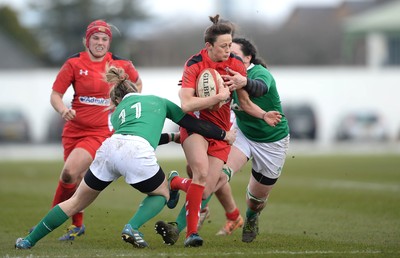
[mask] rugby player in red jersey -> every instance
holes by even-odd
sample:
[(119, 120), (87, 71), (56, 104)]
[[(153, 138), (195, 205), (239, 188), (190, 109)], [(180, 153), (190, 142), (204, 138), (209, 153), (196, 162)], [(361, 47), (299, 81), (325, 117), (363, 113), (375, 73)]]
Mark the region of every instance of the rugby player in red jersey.
[[(122, 59), (109, 52), (112, 36), (111, 26), (103, 20), (95, 20), (88, 25), (84, 41), (85, 50), (69, 57), (61, 68), (53, 85), (50, 100), (52, 106), (66, 122), (62, 135), (62, 143), (64, 150), (64, 163), (52, 205), (53, 207), (59, 203), (68, 199), (72, 196), (94, 158), (96, 151), (105, 139), (111, 136), (113, 129), (109, 120), (111, 113), (107, 108), (110, 104), (109, 94), (111, 86), (104, 79), (106, 64), (123, 68), (127, 74), (127, 78), (136, 84), (139, 92), (141, 92), (142, 82), (136, 69), (130, 60)], [(58, 240), (72, 240), (85, 233), (85, 227), (83, 223), (83, 210), (72, 217), (72, 225), (67, 229), (67, 233)], [(70, 108), (63, 101), (63, 96), (71, 85), (74, 91), (73, 99)]]

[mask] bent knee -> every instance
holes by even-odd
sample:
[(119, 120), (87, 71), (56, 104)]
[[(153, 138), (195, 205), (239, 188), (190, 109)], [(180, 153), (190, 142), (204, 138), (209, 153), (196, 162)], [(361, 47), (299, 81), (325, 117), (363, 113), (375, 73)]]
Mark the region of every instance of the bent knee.
[(74, 183), (78, 182), (79, 179), (82, 179), (82, 176), (78, 174), (74, 173), (69, 169), (66, 169), (64, 168), (61, 173), (61, 177), (60, 178), (62, 182), (67, 183)]

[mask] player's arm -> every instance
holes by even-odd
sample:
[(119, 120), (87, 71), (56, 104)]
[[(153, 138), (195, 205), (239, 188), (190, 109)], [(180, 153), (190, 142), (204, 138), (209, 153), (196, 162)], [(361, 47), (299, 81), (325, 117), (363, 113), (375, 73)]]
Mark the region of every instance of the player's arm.
[(69, 59), (63, 65), (58, 73), (55, 81), (53, 84), (52, 91), (50, 95), (50, 102), (55, 111), (59, 113), (64, 120), (68, 121), (74, 119), (76, 115), (76, 111), (66, 106), (63, 101), (63, 97), (68, 88), (72, 83), (75, 80), (73, 71), (74, 69)]
[[(223, 130), (219, 127), (210, 122), (203, 120), (197, 119), (189, 115), (185, 114), (184, 116), (177, 124), (191, 131), (199, 134), (205, 137), (219, 140), (223, 140), (231, 144), (233, 143), (236, 137), (236, 131), (228, 131)], [(166, 144), (172, 141), (177, 142), (175, 143), (180, 143), (180, 133), (162, 133), (158, 145)]]
[(263, 119), (263, 120), (271, 126), (275, 126), (280, 122), (282, 115), (277, 111), (265, 111), (251, 101), (247, 92), (243, 89), (240, 89), (236, 91), (237, 93), (240, 107), (248, 114), (257, 118)]
[(180, 101), (181, 103), (181, 107), (184, 112), (190, 112), (202, 110), (207, 109), (229, 98), (230, 94), (229, 89), (224, 88), (224, 85), (218, 85), (219, 89), (218, 90), (218, 94), (211, 96), (203, 98), (197, 97), (195, 92), (196, 86), (196, 79), (200, 71), (197, 70), (197, 68), (191, 67), (190, 68), (186, 67), (183, 76), (181, 83), (180, 81), (181, 88), (179, 92)]
[(65, 95), (54, 90), (52, 90), (50, 97), (50, 102), (53, 107), (61, 116), (64, 120), (68, 121), (74, 119), (76, 115), (76, 111), (66, 106), (63, 101), (63, 95)]
[(236, 131), (226, 131), (217, 126), (211, 122), (195, 118), (187, 114), (185, 114), (182, 119), (177, 122), (177, 124), (185, 128), (189, 131), (197, 133), (207, 138), (210, 138), (218, 140), (223, 140), (231, 144), (235, 141), (236, 135)]
[(179, 92), (179, 96), (181, 101), (181, 107), (184, 112), (190, 112), (202, 110), (206, 109), (215, 105), (229, 98), (230, 92), (229, 94), (229, 89), (222, 86), (219, 88), (219, 92), (216, 95), (203, 98), (202, 98), (195, 96), (195, 90), (191, 88), (181, 88)]
[(262, 84), (264, 84), (266, 89), (268, 87), (260, 80), (254, 80), (250, 79), (242, 74), (231, 69), (227, 68), (228, 75), (223, 75), (224, 80), (226, 85), (232, 90), (236, 90), (238, 97), (240, 107), (248, 114), (252, 116), (257, 118), (262, 119), (271, 126), (275, 126), (276, 124), (280, 122), (281, 116), (279, 112), (275, 111), (265, 111), (255, 104), (250, 100), (248, 92), (244, 90), (249, 84), (252, 91), (258, 91), (262, 92)]
[(211, 122), (195, 118), (183, 112), (183, 111), (179, 106), (172, 102), (164, 98), (167, 108), (167, 112), (166, 117), (170, 119), (177, 124), (183, 127), (192, 132), (197, 133), (207, 138), (210, 138), (218, 140), (223, 140), (231, 144), (234, 142), (236, 135), (236, 130), (230, 131), (226, 131)]
[(265, 83), (264, 81), (256, 79), (251, 79), (247, 77), (247, 81), (245, 87), (242, 89), (245, 89), (250, 96), (254, 97), (258, 97), (262, 96), (268, 92), (268, 87)]
[(174, 133), (170, 132), (172, 133), (162, 133), (160, 138), (158, 146), (159, 145), (161, 145), (166, 144), (170, 142), (180, 143), (180, 133), (178, 132)]
[(229, 86), (229, 87), (231, 91), (241, 89), (245, 89), (250, 96), (253, 97), (258, 97), (262, 96), (268, 92), (268, 87), (266, 83), (261, 79), (252, 79), (245, 76), (231, 69), (227, 68), (227, 72), (231, 73), (229, 74), (231, 75), (224, 75), (222, 76), (225, 80), (226, 85)]

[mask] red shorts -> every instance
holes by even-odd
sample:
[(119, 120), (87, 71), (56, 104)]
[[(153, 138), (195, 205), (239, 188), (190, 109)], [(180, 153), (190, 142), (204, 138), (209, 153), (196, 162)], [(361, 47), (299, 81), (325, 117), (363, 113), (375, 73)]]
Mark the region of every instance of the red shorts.
[(62, 138), (62, 142), (64, 149), (64, 161), (67, 161), (66, 160), (72, 151), (76, 148), (82, 148), (89, 152), (92, 157), (93, 160), (94, 158), (97, 150), (101, 145), (104, 140), (108, 138), (107, 136), (93, 136), (71, 137), (67, 137), (63, 136)]
[[(215, 157), (225, 162), (226, 164), (228, 157), (231, 147), (228, 143), (222, 140), (217, 140), (208, 138), (204, 138), (208, 141), (208, 146), (207, 155)], [(180, 140), (182, 144), (186, 138), (190, 135), (192, 134), (192, 132), (188, 132), (185, 128), (180, 127)]]

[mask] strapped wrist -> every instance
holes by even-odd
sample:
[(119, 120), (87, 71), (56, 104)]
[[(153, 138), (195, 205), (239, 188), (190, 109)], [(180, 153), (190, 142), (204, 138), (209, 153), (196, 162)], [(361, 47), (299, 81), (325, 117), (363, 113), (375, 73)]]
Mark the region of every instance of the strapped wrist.
[(264, 119), (264, 118), (267, 113), (266, 110), (262, 115), (261, 119), (265, 120)]

